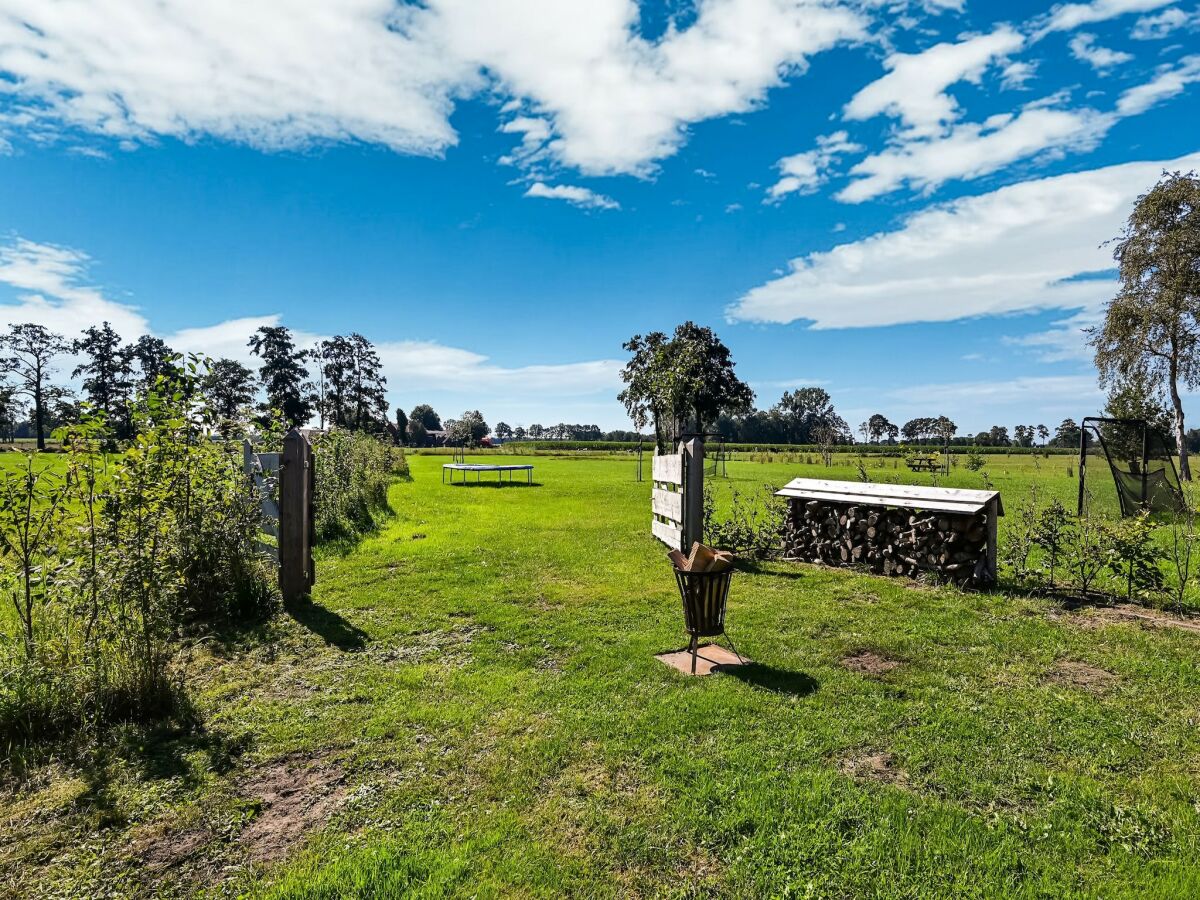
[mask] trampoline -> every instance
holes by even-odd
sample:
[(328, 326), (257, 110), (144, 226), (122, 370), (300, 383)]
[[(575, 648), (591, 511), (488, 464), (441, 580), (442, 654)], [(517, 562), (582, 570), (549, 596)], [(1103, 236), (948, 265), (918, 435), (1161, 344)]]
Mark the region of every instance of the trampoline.
[(450, 473), (450, 483), (455, 484), (455, 472), (462, 472), (462, 479), (459, 483), (466, 483), (471, 472), (477, 473), (476, 483), (480, 483), (484, 472), (496, 472), (498, 476), (498, 484), (504, 485), (504, 474), (508, 472), (508, 484), (514, 484), (513, 472), (524, 471), (527, 476), (526, 484), (532, 485), (532, 473), (534, 466), (530, 464), (519, 464), (511, 465), (450, 463), (442, 465), (442, 482), (446, 484), (446, 473)]

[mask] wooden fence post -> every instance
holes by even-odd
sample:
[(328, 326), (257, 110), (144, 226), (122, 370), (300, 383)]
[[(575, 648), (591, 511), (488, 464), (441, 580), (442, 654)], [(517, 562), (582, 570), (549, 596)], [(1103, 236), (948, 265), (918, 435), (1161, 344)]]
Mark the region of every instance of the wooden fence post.
[(279, 489), (280, 494), (278, 547), (279, 553), (279, 584), (285, 602), (292, 602), (307, 594), (315, 581), (315, 576), (311, 550), (312, 476), (311, 446), (302, 434), (294, 428), (285, 436), (280, 464)]
[(684, 443), (681, 448), (684, 472), (682, 523), (683, 539), (682, 551), (687, 554), (694, 542), (703, 542), (703, 490), (705, 445), (702, 437), (697, 436)]

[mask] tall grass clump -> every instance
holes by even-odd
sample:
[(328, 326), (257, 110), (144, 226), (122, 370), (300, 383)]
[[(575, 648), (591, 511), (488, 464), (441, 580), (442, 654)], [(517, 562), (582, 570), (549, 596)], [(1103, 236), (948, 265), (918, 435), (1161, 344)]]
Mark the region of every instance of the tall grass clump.
[(380, 519), (389, 513), (388, 490), (394, 476), (408, 476), (408, 466), (402, 450), (365, 433), (337, 429), (320, 436), (313, 445), (313, 457), (316, 468), (315, 510), (315, 529), (317, 541), (351, 540), (373, 531)]
[(60, 434), (65, 453), (61, 466), (30, 453), (18, 469), (0, 473), (0, 584), (16, 615), (0, 617), (0, 752), (42, 739), (89, 737), (116, 721), (149, 722), (184, 709), (175, 664), (184, 643), (220, 623), (265, 615), (277, 601), (272, 563), (256, 545), (261, 525), (258, 499), (243, 472), (241, 448), (220, 439), (212, 413), (198, 391), (199, 363), (193, 359), (160, 379), (134, 406), (134, 437), (120, 454), (101, 453), (107, 439), (102, 421), (91, 419)]

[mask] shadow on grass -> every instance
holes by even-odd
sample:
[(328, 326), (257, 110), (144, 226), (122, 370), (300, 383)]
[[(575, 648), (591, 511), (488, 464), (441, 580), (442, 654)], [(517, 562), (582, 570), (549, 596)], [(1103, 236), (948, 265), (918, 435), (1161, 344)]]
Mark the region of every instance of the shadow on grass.
[(820, 683), (814, 678), (806, 673), (789, 671), (762, 664), (752, 662), (739, 666), (721, 667), (721, 674), (737, 679), (757, 688), (779, 694), (798, 697), (811, 694), (820, 688)]
[[(796, 563), (792, 563), (791, 567), (780, 569), (764, 567), (763, 561), (746, 558), (740, 558), (735, 565), (736, 571), (749, 574), (760, 575), (788, 579), (802, 579), (808, 577), (807, 573), (798, 568)], [(775, 560), (776, 563), (791, 562), (783, 560)]]
[(285, 609), (294, 620), (324, 640), (329, 644), (347, 652), (359, 651), (365, 648), (370, 638), (369, 634), (351, 623), (335, 612), (306, 597), (285, 605)]

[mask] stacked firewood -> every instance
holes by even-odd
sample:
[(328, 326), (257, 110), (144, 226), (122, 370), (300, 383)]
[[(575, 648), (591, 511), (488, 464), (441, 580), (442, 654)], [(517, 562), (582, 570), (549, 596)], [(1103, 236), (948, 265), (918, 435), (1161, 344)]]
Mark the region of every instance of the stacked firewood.
[(875, 573), (914, 577), (922, 573), (933, 573), (943, 579), (963, 585), (982, 578), (987, 568), (988, 529), (986, 512), (973, 515), (937, 513), (916, 510), (830, 503), (816, 500), (793, 500), (783, 535), (784, 558), (815, 563), (864, 566)]

